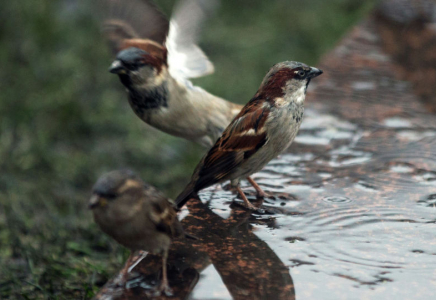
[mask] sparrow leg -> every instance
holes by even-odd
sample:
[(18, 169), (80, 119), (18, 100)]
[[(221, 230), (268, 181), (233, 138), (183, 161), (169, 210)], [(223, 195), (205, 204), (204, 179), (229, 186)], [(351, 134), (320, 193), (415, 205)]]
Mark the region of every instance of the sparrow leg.
[[(143, 259), (147, 256), (148, 252), (140, 250), (139, 253), (140, 255), (138, 259), (128, 268), (127, 273), (130, 273)], [(131, 260), (133, 260), (132, 258)]]
[(243, 192), (239, 185), (236, 188), (238, 192), (245, 204), (248, 209), (253, 210), (258, 210), (258, 208), (256, 207), (250, 202), (249, 201)]
[(261, 189), (261, 188), (251, 177), (247, 177), (248, 182), (253, 186), (257, 193), (257, 196), (261, 198), (268, 197), (269, 195)]
[(173, 295), (173, 292), (168, 283), (167, 272), (167, 264), (168, 248), (166, 251), (165, 249), (162, 255), (162, 279), (160, 284), (157, 290), (156, 291), (155, 295), (160, 295), (162, 291), (163, 291), (165, 295), (169, 297)]

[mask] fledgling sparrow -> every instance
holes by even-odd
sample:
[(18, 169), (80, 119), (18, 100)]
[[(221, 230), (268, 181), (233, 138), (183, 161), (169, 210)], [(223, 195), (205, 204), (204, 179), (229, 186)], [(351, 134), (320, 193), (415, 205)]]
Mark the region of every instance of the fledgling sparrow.
[(136, 115), (149, 125), (169, 134), (197, 142), (206, 147), (210, 147), (242, 107), (211, 94), (199, 87), (193, 85), (188, 79), (207, 75), (214, 71), (213, 65), (202, 51), (196, 44), (202, 25), (214, 6), (215, 0), (182, 0), (176, 9), (169, 23), (163, 15), (150, 0), (100, 0), (102, 5), (104, 32), (114, 51), (118, 53), (110, 68), (110, 72), (117, 74), (127, 91), (129, 102)]
[(230, 180), (233, 187), (235, 187), (249, 209), (256, 209), (248, 200), (242, 191), (239, 184), (241, 179), (247, 178), (256, 190), (259, 197), (264, 197), (265, 193), (249, 176), (263, 168), (267, 163), (289, 147), (298, 132), (303, 116), (306, 91), (311, 79), (322, 74), (321, 70), (298, 62), (286, 61), (274, 65), (266, 75), (261, 84), (259, 89), (252, 99), (246, 104), (209, 151), (203, 158), (195, 170), (191, 181), (175, 201), (177, 206), (181, 207), (192, 197), (196, 196), (197, 192), (214, 184)]
[[(133, 172), (126, 170), (110, 172), (100, 177), (93, 187), (92, 194), (88, 205), (92, 210), (95, 221), (103, 231), (122, 245), (130, 249), (131, 253), (127, 266), (135, 254), (144, 251), (162, 255), (162, 281), (155, 292), (159, 293), (163, 291), (167, 294), (171, 294), (171, 290), (168, 284), (166, 265), (168, 250), (172, 239), (184, 236), (184, 232), (173, 206), (166, 197), (153, 187), (145, 183)], [(129, 272), (146, 256), (144, 254), (126, 271)], [(128, 274), (124, 271), (123, 278)]]

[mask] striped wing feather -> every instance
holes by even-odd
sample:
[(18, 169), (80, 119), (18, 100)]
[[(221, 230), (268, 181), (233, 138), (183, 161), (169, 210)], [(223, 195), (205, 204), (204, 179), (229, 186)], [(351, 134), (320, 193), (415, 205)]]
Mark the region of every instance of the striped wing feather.
[(195, 185), (195, 190), (198, 191), (204, 188), (227, 179), (234, 171), (239, 166), (247, 159), (254, 154), (267, 142), (268, 138), (263, 126), (269, 114), (269, 105), (260, 99), (255, 98), (246, 105), (227, 128), (222, 135), (204, 158), (202, 167), (198, 172), (198, 178)]

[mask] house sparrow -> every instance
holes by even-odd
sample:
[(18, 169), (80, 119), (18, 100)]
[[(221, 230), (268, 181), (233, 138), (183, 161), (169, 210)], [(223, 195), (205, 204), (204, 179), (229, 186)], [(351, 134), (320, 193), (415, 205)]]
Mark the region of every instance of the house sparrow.
[(214, 6), (215, 0), (182, 0), (175, 11), (169, 23), (163, 15), (150, 0), (100, 0), (103, 14), (103, 30), (113, 50), (117, 55), (109, 70), (119, 76), (121, 82), (126, 88), (129, 102), (136, 115), (149, 125), (169, 134), (197, 142), (210, 148), (222, 132), (242, 107), (213, 95), (191, 83), (188, 79), (207, 75), (214, 71), (213, 65), (202, 51), (196, 44), (202, 24)]
[(222, 135), (201, 161), (195, 170), (191, 181), (175, 201), (177, 206), (181, 207), (192, 197), (196, 196), (197, 192), (214, 184), (230, 180), (232, 187), (235, 187), (249, 209), (256, 209), (248, 200), (241, 189), (239, 183), (242, 178), (247, 178), (256, 190), (259, 197), (264, 197), (265, 193), (249, 176), (263, 168), (267, 163), (289, 147), (296, 135), (302, 121), (306, 91), (311, 79), (322, 74), (322, 71), (298, 62), (287, 61), (276, 64), (272, 67), (263, 80), (258, 91), (224, 131)]
[[(167, 295), (171, 294), (171, 290), (168, 284), (166, 265), (168, 249), (173, 238), (182, 237), (184, 233), (173, 206), (163, 194), (145, 183), (131, 171), (112, 171), (100, 177), (93, 188), (89, 206), (93, 210), (94, 219), (103, 231), (122, 245), (130, 249), (132, 253), (126, 265), (129, 265), (136, 253), (144, 251), (162, 255), (162, 281), (156, 292), (160, 294), (163, 290)], [(138, 260), (125, 272), (123, 277), (135, 267), (145, 255), (143, 253)]]

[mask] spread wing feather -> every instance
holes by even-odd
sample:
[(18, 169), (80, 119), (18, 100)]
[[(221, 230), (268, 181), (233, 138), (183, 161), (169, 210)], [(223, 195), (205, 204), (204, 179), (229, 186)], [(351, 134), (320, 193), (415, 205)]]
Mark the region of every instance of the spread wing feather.
[(151, 0), (98, 0), (98, 14), (101, 20), (104, 33), (114, 54), (125, 48), (133, 46), (149, 51), (149, 49), (165, 45), (168, 52), (167, 56), (170, 74), (179, 81), (184, 82), (189, 78), (194, 78), (204, 76), (214, 72), (214, 67), (202, 50), (197, 45), (202, 26), (217, 6), (218, 0), (181, 0), (175, 9), (170, 22)]
[(214, 72), (214, 67), (202, 50), (197, 45), (202, 27), (205, 21), (215, 9), (217, 1), (213, 0), (184, 0), (179, 2), (171, 18), (169, 32), (165, 44), (168, 50), (168, 60), (169, 70), (172, 76), (182, 82), (188, 78), (194, 78), (204, 76)]
[(132, 39), (146, 39), (151, 40), (159, 44), (163, 44), (167, 36), (169, 28), (169, 24), (168, 20), (164, 15), (151, 0), (97, 0), (98, 14), (101, 20), (103, 32), (109, 42), (113, 52), (118, 53), (122, 48), (123, 43), (127, 40)]

